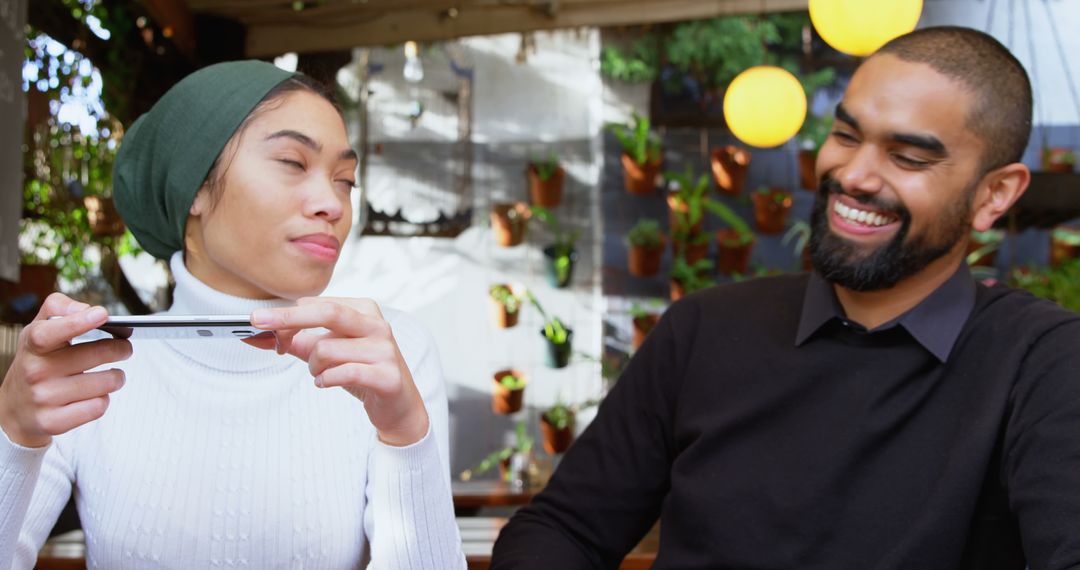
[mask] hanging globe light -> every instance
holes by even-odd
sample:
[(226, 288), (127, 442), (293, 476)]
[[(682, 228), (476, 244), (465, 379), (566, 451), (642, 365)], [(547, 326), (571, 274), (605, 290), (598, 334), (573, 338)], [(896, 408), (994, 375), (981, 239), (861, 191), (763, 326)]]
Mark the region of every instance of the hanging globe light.
[(743, 71), (729, 85), (725, 95), (723, 107), (725, 120), (735, 136), (746, 144), (758, 147), (773, 147), (781, 145), (797, 133), (805, 120), (807, 105), (805, 91), (796, 77), (784, 69), (773, 66), (756, 66)]
[(809, 0), (809, 14), (814, 27), (825, 42), (837, 50), (854, 56), (865, 56), (871, 54), (891, 39), (913, 30), (918, 22), (923, 6), (923, 0)]

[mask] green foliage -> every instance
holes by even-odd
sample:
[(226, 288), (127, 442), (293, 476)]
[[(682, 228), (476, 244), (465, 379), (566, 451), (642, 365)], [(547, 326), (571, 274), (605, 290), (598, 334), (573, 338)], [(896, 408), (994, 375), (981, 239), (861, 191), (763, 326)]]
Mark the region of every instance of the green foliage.
[(542, 181), (547, 181), (558, 171), (559, 165), (558, 157), (554, 151), (551, 151), (548, 158), (544, 159), (534, 158), (530, 160), (530, 165), (534, 167), (537, 173), (538, 178)]
[(568, 258), (579, 235), (579, 231), (573, 230), (564, 232), (558, 220), (548, 208), (535, 205), (530, 207), (533, 218), (545, 223), (552, 235), (554, 240), (553, 245), (557, 257), (564, 256)]
[(629, 312), (632, 319), (637, 320), (654, 314), (663, 308), (664, 302), (660, 299), (655, 298), (647, 300), (644, 304), (632, 303)]
[(524, 420), (520, 420), (515, 427), (515, 444), (495, 451), (485, 457), (474, 467), (465, 471), (461, 474), (461, 478), (467, 481), (474, 475), (481, 474), (495, 468), (502, 462), (507, 460), (516, 453), (521, 453), (526, 454), (530, 453), (534, 445), (534, 439), (527, 434), (527, 427)]
[(605, 47), (601, 54), (601, 73), (606, 76), (630, 83), (649, 83), (655, 80), (659, 66), (659, 54), (656, 35), (650, 33), (636, 39), (626, 51), (613, 47)]
[(627, 235), (627, 240), (631, 245), (636, 247), (653, 248), (660, 246), (662, 244), (660, 227), (658, 221), (651, 219), (640, 219), (631, 229)]
[(560, 345), (567, 343), (569, 340), (569, 331), (558, 317), (549, 316), (538, 300), (531, 291), (527, 290), (526, 294), (530, 302), (537, 310), (541, 315), (544, 321), (543, 332), (544, 336), (553, 344)]
[(794, 252), (796, 256), (800, 256), (805, 249), (809, 241), (811, 234), (811, 227), (806, 221), (800, 220), (793, 223), (781, 240), (782, 245), (786, 246), (794, 242)]
[(499, 384), (508, 390), (513, 391), (524, 389), (526, 385), (525, 379), (521, 377), (511, 374), (503, 375), (499, 380)]
[(543, 414), (544, 418), (554, 427), (559, 430), (567, 429), (573, 417), (573, 410), (560, 401), (557, 401), (554, 405), (547, 409)]
[(781, 205), (792, 196), (790, 192), (785, 191), (763, 186), (755, 190), (756, 193), (771, 197), (774, 202)]
[(619, 142), (626, 154), (639, 165), (659, 161), (661, 157), (661, 142), (659, 137), (649, 129), (651, 124), (648, 118), (635, 113), (631, 116), (633, 121), (630, 125), (618, 124), (611, 124), (607, 126)]
[(705, 204), (706, 208), (715, 215), (719, 217), (727, 226), (733, 229), (737, 233), (739, 242), (737, 245), (744, 245), (753, 241), (754, 235), (747, 223), (729, 207), (721, 202), (713, 200), (708, 200)]
[(713, 267), (712, 261), (705, 259), (698, 260), (693, 264), (689, 264), (686, 260), (684, 256), (678, 254), (675, 258), (670, 274), (671, 278), (682, 285), (684, 293), (687, 294), (716, 285), (714, 280), (706, 275)]
[(686, 213), (676, 209), (674, 213), (676, 222), (674, 233), (684, 239), (693, 227), (700, 222), (703, 216), (703, 208), (708, 199), (706, 195), (709, 183), (709, 176), (705, 174), (700, 175), (695, 181), (691, 167), (688, 164), (684, 173), (672, 172), (665, 173), (665, 178), (674, 183), (677, 189), (671, 193), (677, 204), (686, 206)]
[(1073, 228), (1059, 228), (1061, 227), (1053, 229), (1053, 240), (1072, 246), (1080, 245), (1080, 230)]
[(520, 308), (521, 298), (513, 292), (509, 286), (505, 284), (495, 284), (490, 287), (489, 294), (495, 301), (503, 305), (508, 313), (512, 314), (517, 312)]
[(1073, 259), (1055, 268), (1049, 267), (1040, 269), (1018, 268), (1011, 273), (1009, 281), (1010, 286), (1025, 289), (1037, 296), (1051, 300), (1065, 308), (1075, 312), (1080, 312), (1080, 259)]
[(799, 141), (802, 141), (802, 149), (811, 151), (815, 157), (820, 149), (823, 145), (831, 132), (833, 121), (832, 115), (825, 117), (812, 114), (807, 114), (806, 118), (798, 134)]

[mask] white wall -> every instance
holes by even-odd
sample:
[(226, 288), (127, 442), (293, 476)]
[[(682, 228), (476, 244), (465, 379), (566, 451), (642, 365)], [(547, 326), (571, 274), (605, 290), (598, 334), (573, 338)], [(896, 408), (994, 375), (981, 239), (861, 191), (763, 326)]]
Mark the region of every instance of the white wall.
[(25, 96), (21, 90), (21, 77), (24, 43), (24, 28), (27, 9), (27, 0), (0, 0), (0, 138), (0, 241), (0, 279), (17, 280), (19, 259), (18, 242), (19, 221), (22, 213), (22, 145), (26, 113)]

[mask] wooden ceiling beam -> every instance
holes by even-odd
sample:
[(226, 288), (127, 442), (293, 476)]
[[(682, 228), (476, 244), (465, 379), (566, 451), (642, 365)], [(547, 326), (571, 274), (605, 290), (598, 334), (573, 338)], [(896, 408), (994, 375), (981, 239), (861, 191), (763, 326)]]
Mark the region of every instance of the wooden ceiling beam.
[[(551, 14), (540, 6), (524, 4), (516, 5), (506, 4), (459, 8), (454, 19), (434, 10), (408, 10), (371, 14), (366, 20), (349, 22), (340, 12), (328, 19), (294, 19), (262, 24), (249, 24), (247, 36), (247, 54), (251, 57), (267, 57), (289, 52), (300, 53), (346, 49), (359, 46), (394, 44), (407, 40), (436, 41), (468, 36), (596, 26), (631, 25), (694, 19), (736, 14), (805, 10), (808, 0), (560, 0), (557, 11)], [(362, 17), (362, 9), (356, 16)]]

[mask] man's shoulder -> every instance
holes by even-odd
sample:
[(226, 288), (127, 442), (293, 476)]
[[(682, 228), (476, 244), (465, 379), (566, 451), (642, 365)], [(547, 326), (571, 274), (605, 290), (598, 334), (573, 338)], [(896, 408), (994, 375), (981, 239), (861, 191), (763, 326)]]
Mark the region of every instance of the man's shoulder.
[(974, 334), (985, 333), (1005, 339), (1014, 344), (1026, 344), (1059, 339), (1080, 347), (1080, 314), (1064, 308), (1056, 303), (1036, 296), (1027, 291), (1001, 285), (987, 286), (980, 285), (977, 292), (976, 304), (969, 327)]
[(687, 297), (687, 304), (694, 304), (703, 309), (722, 308), (732, 310), (762, 311), (770, 307), (786, 306), (792, 303), (801, 306), (809, 277), (808, 273), (798, 273), (754, 278), (722, 284), (697, 292)]

